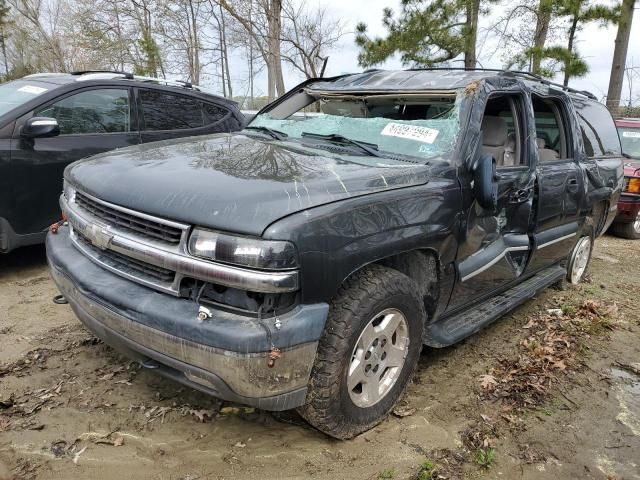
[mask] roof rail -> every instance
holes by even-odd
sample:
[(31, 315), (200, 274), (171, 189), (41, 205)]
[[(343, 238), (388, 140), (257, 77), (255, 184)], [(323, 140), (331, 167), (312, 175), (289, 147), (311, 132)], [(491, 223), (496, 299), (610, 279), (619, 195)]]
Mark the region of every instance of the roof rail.
[(135, 75), (129, 72), (102, 70), (88, 70), (82, 71), (72, 72), (71, 75), (78, 76), (77, 81), (82, 81), (106, 79), (121, 79), (152, 83), (178, 87), (195, 90), (213, 95), (217, 95), (216, 93), (209, 89), (191, 83), (191, 82), (179, 80), (168, 80), (163, 78)]
[(91, 74), (112, 74), (122, 76), (127, 79), (133, 79), (133, 74), (129, 72), (119, 71), (113, 70), (115, 71), (103, 70), (84, 70), (82, 71), (75, 71), (71, 72), (71, 75), (78, 76), (83, 76)]
[(543, 84), (573, 93), (582, 95), (593, 100), (598, 100), (596, 96), (590, 92), (585, 90), (578, 90), (546, 79), (536, 74), (530, 72), (517, 70), (496, 69), (488, 68), (478, 68), (456, 67), (432, 67), (430, 68), (421, 68), (407, 69), (410, 71), (417, 71), (421, 70), (432, 71), (469, 71), (492, 72), (506, 76), (514, 76), (532, 79)]

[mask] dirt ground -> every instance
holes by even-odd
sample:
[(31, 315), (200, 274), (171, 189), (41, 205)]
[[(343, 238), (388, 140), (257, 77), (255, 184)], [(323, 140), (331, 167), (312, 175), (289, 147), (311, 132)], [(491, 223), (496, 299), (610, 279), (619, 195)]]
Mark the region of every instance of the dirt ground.
[[(49, 277), (43, 247), (26, 248), (0, 258), (0, 479), (134, 479), (182, 480), (234, 478), (428, 479), (432, 478), (577, 479), (640, 479), (640, 313), (636, 304), (640, 296), (640, 243), (607, 236), (599, 239), (590, 269), (590, 282), (564, 291), (551, 289), (473, 337), (456, 346), (440, 350), (425, 348), (415, 377), (399, 409), (381, 425), (349, 442), (332, 440), (305, 425), (294, 415), (273, 416), (266, 412), (225, 404), (138, 368), (91, 336), (80, 324), (67, 305), (56, 305), (50, 300), (57, 292)], [(572, 318), (582, 312), (589, 318), (589, 326)], [(563, 354), (546, 346), (559, 344)], [(526, 375), (513, 365), (526, 365)]]

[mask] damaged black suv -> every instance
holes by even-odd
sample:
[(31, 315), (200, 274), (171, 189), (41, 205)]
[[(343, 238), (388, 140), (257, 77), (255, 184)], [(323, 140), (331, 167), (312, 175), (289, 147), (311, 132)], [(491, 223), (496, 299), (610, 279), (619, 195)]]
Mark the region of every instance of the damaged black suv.
[(407, 71), (375, 71), (307, 81), (262, 110), (242, 132), (139, 145), (86, 159), (67, 167), (61, 204), (65, 221), (47, 240), (48, 257), (55, 282), (79, 318), (99, 337), (159, 373), (218, 397), (270, 410), (296, 409), (314, 426), (333, 437), (349, 438), (374, 426), (389, 413), (411, 378), (423, 345), (442, 348), (467, 337), (552, 284), (577, 283), (585, 276), (595, 238), (613, 221), (623, 181), (620, 143), (611, 115), (589, 92), (576, 92), (520, 72), (449, 70), (415, 70)]

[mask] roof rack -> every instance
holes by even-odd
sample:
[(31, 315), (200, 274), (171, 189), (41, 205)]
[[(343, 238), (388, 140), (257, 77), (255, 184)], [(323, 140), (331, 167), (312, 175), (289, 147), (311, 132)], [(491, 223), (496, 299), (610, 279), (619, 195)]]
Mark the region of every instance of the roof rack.
[(578, 90), (546, 79), (536, 74), (530, 72), (517, 70), (494, 69), (488, 68), (446, 67), (433, 67), (429, 68), (422, 68), (406, 69), (410, 71), (418, 71), (422, 70), (429, 71), (437, 71), (441, 70), (448, 71), (469, 71), (492, 72), (506, 76), (510, 76), (528, 78), (552, 87), (558, 88), (562, 90), (581, 95), (596, 101), (598, 100), (596, 96), (590, 92), (585, 90)]

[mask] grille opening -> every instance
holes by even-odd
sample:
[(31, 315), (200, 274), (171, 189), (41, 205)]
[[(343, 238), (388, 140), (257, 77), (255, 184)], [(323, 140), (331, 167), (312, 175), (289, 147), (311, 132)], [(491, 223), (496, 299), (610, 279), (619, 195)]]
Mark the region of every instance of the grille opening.
[(93, 246), (89, 240), (76, 232), (77, 240), (83, 247), (92, 251), (94, 256), (101, 262), (108, 266), (124, 273), (138, 277), (144, 280), (169, 284), (172, 283), (175, 277), (175, 272), (128, 257), (111, 250), (101, 250)]
[(282, 314), (294, 307), (297, 299), (297, 292), (278, 293), (274, 294), (249, 291), (197, 280), (190, 278), (184, 278), (181, 283), (180, 296), (191, 299), (202, 304), (208, 304), (230, 310), (240, 311), (244, 313), (249, 313), (257, 317), (259, 309), (263, 318), (273, 317), (275, 313)]
[(76, 204), (81, 208), (104, 221), (105, 223), (118, 226), (118, 227), (152, 239), (159, 240), (175, 245), (179, 244), (182, 233), (182, 229), (166, 225), (162, 223), (132, 215), (99, 203), (80, 192), (76, 192), (75, 199)]

